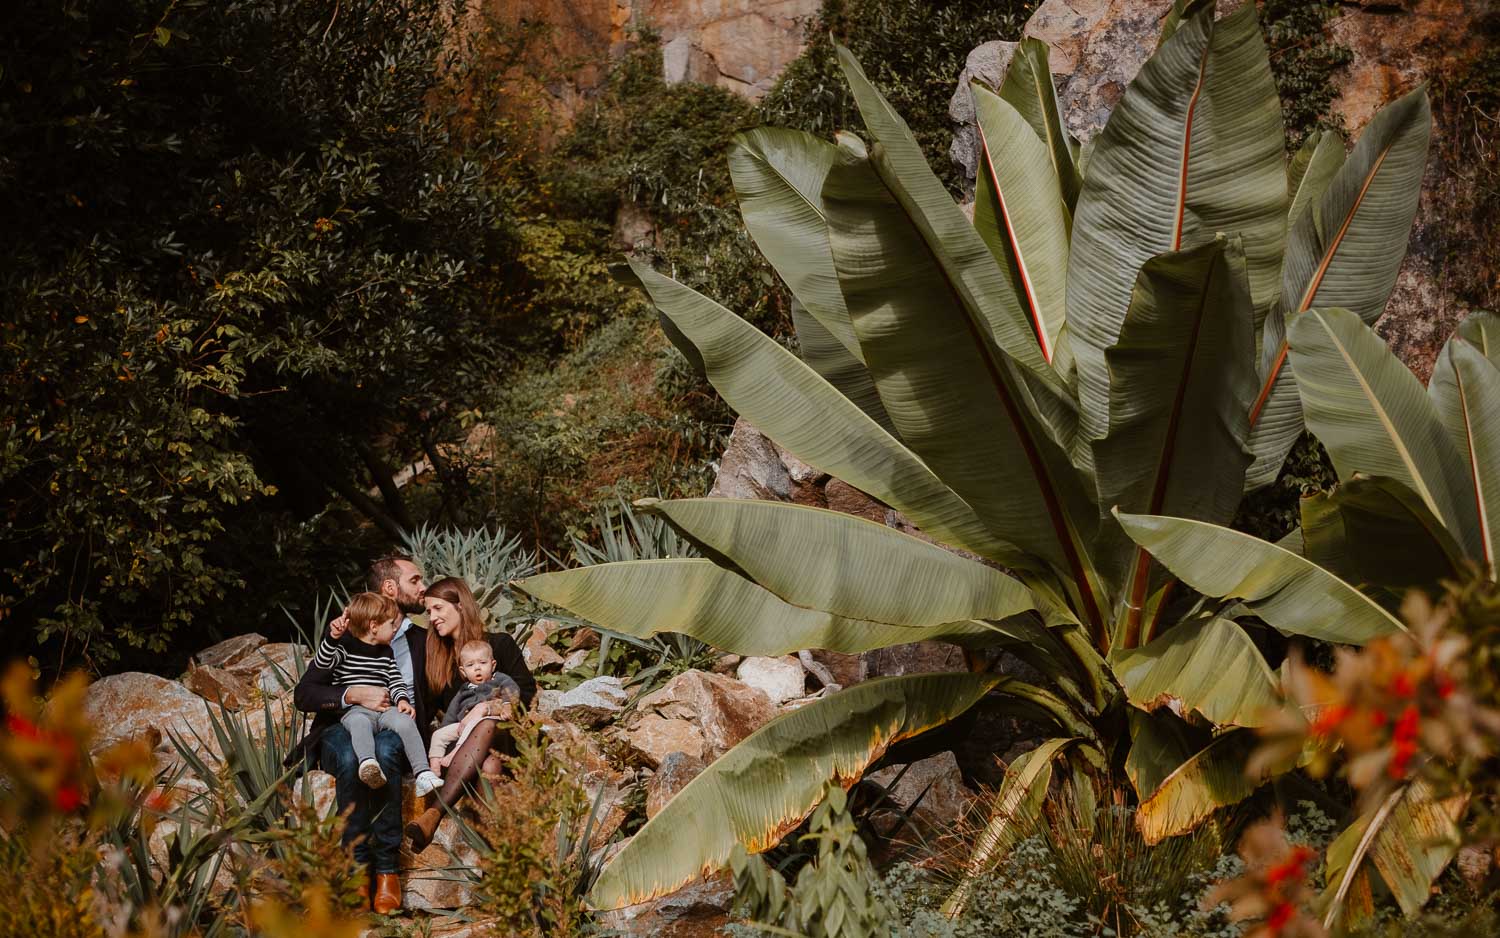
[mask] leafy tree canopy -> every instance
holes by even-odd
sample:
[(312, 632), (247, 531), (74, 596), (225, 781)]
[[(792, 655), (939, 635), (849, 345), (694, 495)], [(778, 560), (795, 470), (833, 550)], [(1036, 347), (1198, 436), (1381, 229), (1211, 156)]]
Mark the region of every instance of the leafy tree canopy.
[(0, 324), (0, 611), (58, 662), (107, 664), (129, 647), (157, 654), (189, 623), (230, 631), (257, 622), (297, 570), (283, 567), (315, 533), (310, 523), (339, 495), (387, 534), (411, 523), (413, 513), (393, 481), (395, 465), (424, 450), (442, 472), (444, 448), (474, 416), (468, 402), (500, 347), (486, 295), (513, 253), (500, 202), (484, 176), (491, 153), (452, 132), (451, 114), (432, 104), (464, 78), (465, 49), (449, 27), (457, 13), (445, 0), (237, 0), (63, 0), (6, 5), (0, 16), (0, 193), (11, 221), (1, 229)]

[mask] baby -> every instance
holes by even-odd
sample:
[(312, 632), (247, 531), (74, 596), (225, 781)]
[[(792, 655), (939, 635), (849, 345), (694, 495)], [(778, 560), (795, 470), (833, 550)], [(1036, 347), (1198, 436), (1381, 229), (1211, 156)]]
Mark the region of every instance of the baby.
[(416, 772), (415, 789), (419, 798), (440, 786), (441, 780), (428, 769), (420, 733), (415, 722), (412, 693), (398, 668), (390, 643), (396, 634), (399, 609), (392, 599), (369, 591), (354, 596), (346, 611), (346, 622), (335, 622), (321, 642), (314, 659), (315, 666), (329, 670), (334, 685), (343, 687), (373, 685), (387, 688), (393, 707), (380, 712), (361, 706), (351, 706), (342, 714), (341, 724), (349, 730), (352, 748), (359, 761), (358, 778), (371, 788), (383, 787), (387, 780), (374, 754), (374, 734), (383, 728), (395, 731), (400, 738), (410, 764)]
[[(443, 725), (432, 734), (429, 755), (432, 772), (440, 774), (451, 762), (453, 754), (467, 737), (473, 726), (487, 717), (509, 719), (511, 704), (519, 700), (520, 690), (515, 681), (503, 672), (496, 673), (496, 661), (490, 644), (482, 640), (471, 640), (459, 648), (460, 672), (467, 682), (455, 695), (445, 712)], [(497, 713), (477, 705), (494, 698), (503, 702)]]

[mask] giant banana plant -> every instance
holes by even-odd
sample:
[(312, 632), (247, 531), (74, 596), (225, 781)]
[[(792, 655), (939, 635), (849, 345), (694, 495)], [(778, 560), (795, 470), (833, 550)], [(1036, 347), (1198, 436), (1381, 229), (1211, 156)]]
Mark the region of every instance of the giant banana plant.
[[(1216, 22), (1212, 0), (1179, 3), (1168, 35), (1132, 83), (1083, 163), (1064, 129), (1043, 43), (1023, 41), (999, 90), (974, 86), (983, 157), (972, 221), (933, 174), (909, 130), (845, 49), (838, 56), (871, 139), (760, 129), (741, 136), (729, 159), (746, 226), (793, 295), (801, 358), (710, 299), (634, 260), (631, 267), (682, 350), (739, 413), (790, 453), (896, 509), (934, 543), (858, 518), (786, 503), (706, 499), (655, 502), (648, 506), (700, 547), (702, 558), (609, 564), (530, 577), (519, 588), (620, 633), (685, 632), (733, 653), (769, 655), (816, 647), (852, 653), (919, 640), (945, 640), (969, 649), (973, 672), (882, 678), (827, 696), (770, 723), (706, 769), (630, 841), (598, 879), (591, 899), (608, 908), (663, 894), (726, 862), (736, 842), (755, 852), (771, 846), (811, 811), (829, 779), (848, 786), (896, 743), (953, 720), (982, 697), (1054, 728), (1054, 737), (1014, 773), (975, 855), (974, 870), (1000, 859), (1061, 760), (1077, 775), (1105, 776), (1122, 764), (1141, 800), (1142, 825), (1154, 839), (1181, 832), (1254, 789), (1238, 772), (1250, 734), (1280, 687), (1251, 637), (1259, 629), (1358, 643), (1403, 627), (1379, 603), (1295, 551), (1248, 538), (1207, 548), (1219, 567), (1179, 587), (1162, 525), (1193, 524), (1212, 537), (1234, 516), (1252, 465), (1283, 442), (1257, 447), (1253, 411), (1267, 381), (1281, 389), (1290, 374), (1268, 372), (1262, 350), (1305, 314), (1286, 305), (1291, 230), (1316, 216), (1306, 240), (1327, 285), (1390, 279), (1399, 260), (1367, 236), (1372, 205), (1385, 214), (1419, 184), (1420, 165), (1374, 170), (1325, 137), (1286, 166), (1279, 105), (1253, 3)], [(1425, 140), (1420, 94), (1378, 120), (1381, 135)], [(1046, 678), (1037, 684), (989, 670), (999, 648), (1015, 653)]]
[[(1329, 451), (1341, 481), (1335, 491), (1303, 499), (1300, 562), (1317, 565), (1350, 583), (1397, 595), (1412, 587), (1431, 588), (1472, 565), (1496, 577), (1496, 547), (1500, 542), (1500, 317), (1478, 311), (1463, 321), (1441, 350), (1430, 383), (1425, 389), (1356, 312), (1338, 308), (1307, 311), (1288, 330), (1289, 359), (1308, 426)], [(1330, 927), (1368, 914), (1372, 875), (1379, 878), (1409, 915), (1425, 904), (1432, 884), (1455, 853), (1462, 798), (1438, 794), (1417, 781), (1394, 788), (1378, 807), (1358, 819), (1330, 846), (1324, 920)], [(1175, 519), (1154, 519), (1139, 540), (1176, 575), (1209, 597), (1226, 598), (1239, 594), (1227, 588), (1240, 574), (1225, 577), (1215, 551), (1245, 535)], [(1244, 579), (1268, 579), (1274, 571), (1246, 554)], [(1275, 548), (1259, 545), (1262, 555)]]

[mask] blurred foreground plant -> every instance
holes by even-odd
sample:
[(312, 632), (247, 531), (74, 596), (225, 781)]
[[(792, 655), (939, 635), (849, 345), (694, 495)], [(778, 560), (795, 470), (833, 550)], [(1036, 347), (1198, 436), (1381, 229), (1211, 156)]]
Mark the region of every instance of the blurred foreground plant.
[(509, 726), (516, 748), (504, 776), (483, 778), (476, 821), (454, 813), (461, 834), (479, 855), (477, 868), (460, 872), (473, 882), (474, 905), (484, 914), (495, 916), (513, 935), (557, 938), (585, 934), (592, 930), (583, 898), (597, 874), (597, 864), (589, 855), (598, 803), (591, 806), (573, 768), (577, 763), (563, 744), (548, 737), (539, 721), (524, 718)]
[[(1288, 926), (1308, 908), (1316, 908), (1322, 929), (1358, 926), (1373, 919), (1377, 881), (1389, 890), (1407, 917), (1415, 916), (1429, 900), (1434, 882), (1465, 841), (1489, 852), (1500, 839), (1500, 774), (1496, 771), (1500, 734), (1500, 587), (1483, 572), (1472, 569), (1464, 580), (1446, 582), (1436, 602), (1420, 591), (1409, 592), (1402, 609), (1408, 631), (1374, 641), (1361, 651), (1335, 648), (1332, 669), (1325, 673), (1295, 656), (1288, 661), (1286, 684), (1290, 704), (1262, 729), (1265, 739), (1246, 771), (1309, 751), (1313, 774), (1338, 773), (1358, 792), (1358, 817), (1329, 845), (1326, 858), (1327, 888), (1314, 904), (1299, 894), (1274, 901), (1274, 889), (1254, 872), (1222, 889), (1241, 917), (1265, 916), (1266, 934), (1316, 934)], [(1245, 850), (1264, 855), (1273, 834), (1251, 834)]]
[[(293, 796), (284, 773), (268, 779), (255, 771), (283, 748), (266, 705), (267, 734), (253, 733), (248, 717), (209, 713), (222, 757), (210, 754), (212, 747), (172, 740), (185, 760), (176, 767), (157, 768), (153, 737), (136, 737), (89, 756), (94, 730), (84, 715), (87, 680), (79, 674), (59, 682), (45, 702), (38, 696), (31, 669), (17, 662), (0, 681), (6, 716), (0, 735), (0, 895), (0, 935), (179, 938), (236, 935), (289, 936), (293, 934), (342, 935), (357, 932), (354, 864), (340, 842), (342, 818), (318, 816), (305, 783), (300, 800)], [(188, 770), (200, 784), (183, 784)]]

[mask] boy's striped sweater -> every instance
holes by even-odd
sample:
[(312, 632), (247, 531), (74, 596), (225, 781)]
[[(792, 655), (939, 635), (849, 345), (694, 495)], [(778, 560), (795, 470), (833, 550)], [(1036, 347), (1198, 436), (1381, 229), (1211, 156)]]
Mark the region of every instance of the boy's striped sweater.
[(347, 632), (336, 640), (325, 634), (314, 658), (314, 665), (330, 671), (334, 686), (379, 686), (387, 688), (392, 705), (404, 700), (414, 704), (412, 692), (401, 674), (390, 646), (369, 644)]

